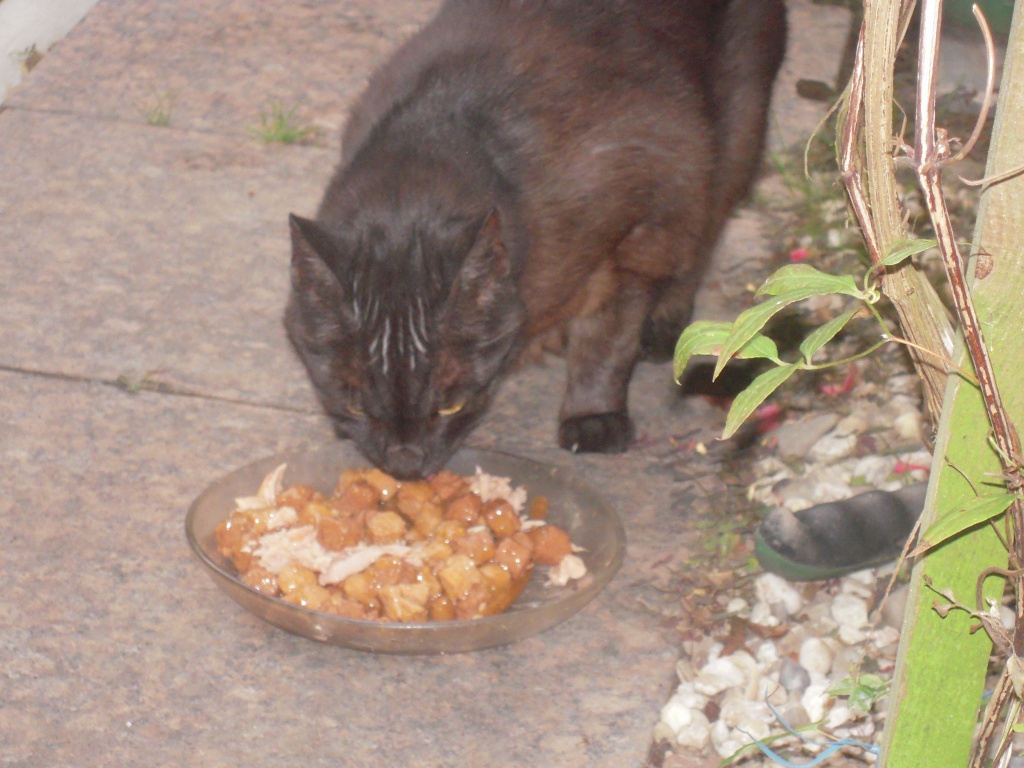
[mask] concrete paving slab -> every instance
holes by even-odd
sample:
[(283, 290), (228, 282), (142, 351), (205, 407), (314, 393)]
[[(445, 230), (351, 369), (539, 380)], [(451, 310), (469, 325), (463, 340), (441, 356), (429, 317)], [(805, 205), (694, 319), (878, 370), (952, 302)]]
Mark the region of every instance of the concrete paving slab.
[[(332, 439), (320, 420), (257, 407), (155, 393), (128, 394), (108, 385), (2, 372), (4, 438), (0, 452), (7, 480), (0, 516), (6, 545), (0, 568), (0, 642), (8, 671), (0, 679), (0, 754), (12, 764), (97, 766), (190, 765), (617, 766), (638, 764), (669, 682), (676, 653), (641, 600), (652, 541), (680, 533), (644, 524), (631, 543), (629, 561), (608, 590), (571, 622), (512, 647), (449, 657), (382, 657), (314, 643), (263, 624), (222, 595), (190, 557), (181, 528), (188, 502), (213, 477), (258, 455)], [(636, 462), (573, 458), (563, 453), (559, 463), (585, 464), (592, 481), (621, 509), (636, 509), (636, 523), (664, 517), (661, 482), (636, 482)]]
[(7, 100), (10, 106), (145, 124), (145, 116), (162, 95), (172, 97), (171, 126), (245, 137), (247, 127), (257, 125), (270, 103), (299, 107), (298, 116), (320, 128), (324, 142), (333, 147), (348, 108), (374, 67), (401, 41), (428, 19), (440, 4), (439, 0), (340, 0), (332, 3), (315, 0), (234, 0), (163, 2), (159, 0), (102, 1)]
[(315, 406), (303, 370), (292, 354), (280, 323), (288, 287), (289, 248), (286, 217), (289, 211), (313, 212), (334, 162), (333, 151), (306, 147), (267, 146), (252, 141), (23, 110), (0, 113), (0, 207), (0, 280), (6, 288), (0, 307), (0, 324), (5, 328), (0, 365), (105, 379), (152, 380), (190, 391), (311, 408)]
[(818, 81), (840, 92), (846, 84), (837, 82), (842, 57), (851, 28), (852, 14), (844, 8), (816, 3), (811, 0), (787, 0), (787, 19), (789, 27), (787, 50), (776, 85), (768, 134), (770, 151), (775, 151), (794, 146), (802, 147), (832, 105), (828, 103), (805, 99), (797, 96), (797, 83), (802, 79)]

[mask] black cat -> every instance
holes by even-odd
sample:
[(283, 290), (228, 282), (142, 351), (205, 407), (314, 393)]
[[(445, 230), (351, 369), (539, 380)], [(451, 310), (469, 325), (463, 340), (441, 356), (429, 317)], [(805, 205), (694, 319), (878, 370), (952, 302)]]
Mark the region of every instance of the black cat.
[(351, 437), (371, 461), (401, 477), (438, 471), (492, 401), (496, 386), (529, 339), (554, 332), (563, 337), (569, 381), (560, 414), (559, 443), (572, 451), (625, 451), (634, 433), (625, 402), (632, 369), (641, 354), (668, 355), (689, 316), (693, 292), (729, 212), (746, 193), (760, 161), (770, 92), (785, 46), (785, 8), (777, 0), (449, 0), (431, 22), (374, 75), (354, 109), (344, 134), (342, 163), (329, 185), (315, 221), (291, 216), (293, 291), (285, 314), (286, 329), (339, 433)]

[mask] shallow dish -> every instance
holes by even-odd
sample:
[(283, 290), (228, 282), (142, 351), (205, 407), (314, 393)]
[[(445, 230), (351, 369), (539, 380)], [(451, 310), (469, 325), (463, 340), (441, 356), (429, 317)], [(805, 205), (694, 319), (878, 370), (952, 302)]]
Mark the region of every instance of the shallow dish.
[(313, 451), (270, 457), (234, 471), (209, 486), (190, 507), (185, 521), (188, 541), (219, 587), (246, 609), (275, 626), (317, 641), (369, 651), (391, 653), (445, 653), (471, 651), (517, 642), (567, 620), (595, 597), (616, 574), (624, 558), (625, 534), (619, 517), (599, 496), (564, 470), (498, 452), (466, 449), (457, 452), (446, 468), (461, 475), (471, 475), (477, 466), (490, 474), (511, 477), (513, 486), (522, 485), (531, 497), (545, 495), (550, 501), (549, 520), (566, 530), (574, 543), (585, 550), (579, 554), (589, 570), (585, 577), (560, 588), (544, 584), (546, 568), (538, 567), (521, 595), (504, 614), (468, 621), (397, 624), (345, 618), (296, 606), (252, 589), (240, 581), (230, 561), (217, 551), (214, 532), (217, 525), (232, 514), (235, 498), (253, 494), (266, 474), (282, 463), (287, 464), (285, 484), (304, 483), (329, 492), (343, 469), (368, 464), (349, 443), (337, 443)]

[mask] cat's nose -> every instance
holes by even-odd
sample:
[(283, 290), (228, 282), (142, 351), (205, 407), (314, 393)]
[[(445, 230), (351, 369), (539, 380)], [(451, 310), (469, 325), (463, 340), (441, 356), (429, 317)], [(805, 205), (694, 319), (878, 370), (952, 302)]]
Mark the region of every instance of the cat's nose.
[(389, 473), (400, 479), (418, 478), (422, 475), (425, 453), (422, 447), (404, 444), (389, 446), (386, 451), (386, 468)]

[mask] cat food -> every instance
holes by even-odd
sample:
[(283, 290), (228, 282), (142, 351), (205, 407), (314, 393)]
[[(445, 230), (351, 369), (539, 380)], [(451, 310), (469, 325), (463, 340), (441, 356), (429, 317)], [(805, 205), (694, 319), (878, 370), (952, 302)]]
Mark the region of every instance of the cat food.
[(548, 583), (563, 585), (586, 574), (586, 568), (566, 532), (546, 522), (547, 500), (541, 496), (528, 501), (525, 489), (511, 487), (509, 480), (480, 472), (466, 479), (445, 470), (425, 481), (399, 481), (377, 468), (344, 470), (329, 497), (306, 485), (283, 486), (284, 464), (265, 477), (256, 496), (236, 499), (236, 511), (215, 529), (218, 552), (230, 559), (245, 585), (293, 604), (349, 618), (394, 622), (415, 622), (475, 619), (505, 611), (527, 583), (536, 564), (548, 567)]

